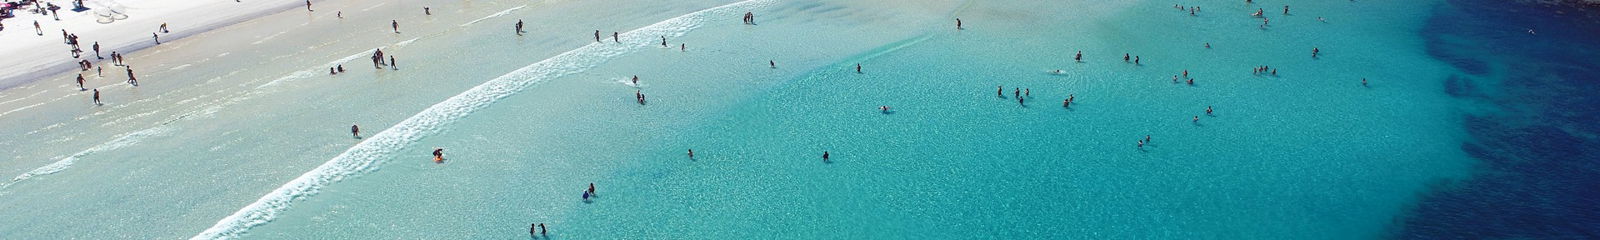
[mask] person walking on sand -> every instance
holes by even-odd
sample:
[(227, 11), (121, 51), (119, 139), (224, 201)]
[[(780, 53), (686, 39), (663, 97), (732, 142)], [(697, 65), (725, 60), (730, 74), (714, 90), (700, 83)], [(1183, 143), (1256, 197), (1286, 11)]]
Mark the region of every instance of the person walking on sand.
[(308, 11), (315, 11), (312, 8), (312, 4), (310, 0), (306, 0), (305, 3), (306, 7)]
[(391, 23), (394, 33), (398, 34), (400, 33), (398, 30), (398, 24), (397, 20), (391, 20)]
[(160, 25), (159, 30), (160, 33), (169, 33), (168, 26), (169, 25), (165, 22)]
[(397, 63), (397, 62), (393, 56), (391, 54), (389, 57), (389, 64), (392, 70), (398, 70)]
[(102, 104), (101, 100), (100, 93), (97, 88), (93, 91), (93, 97), (92, 99), (94, 104), (98, 106)]
[(84, 83), (85, 80), (81, 73), (79, 74), (76, 79), (76, 83), (77, 83), (80, 89), (80, 91), (85, 90)]
[(128, 77), (127, 83), (132, 84), (130, 85), (138, 86), (138, 80), (137, 80), (133, 71), (129, 66), (126, 70)]
[(515, 30), (516, 34), (520, 36), (524, 33), (523, 28), (524, 24), (523, 20), (519, 19), (517, 23), (515, 25)]
[(159, 35), (156, 33), (152, 33), (152, 37), (156, 45), (157, 44), (158, 45), (162, 43), (159, 40)]
[(34, 26), (36, 30), (36, 34), (40, 36), (43, 36), (43, 33), (41, 25), (39, 24), (37, 20), (33, 21), (33, 26)]
[(93, 43), (92, 48), (96, 55), (96, 58), (99, 59), (104, 59), (100, 54), (100, 46), (97, 41)]

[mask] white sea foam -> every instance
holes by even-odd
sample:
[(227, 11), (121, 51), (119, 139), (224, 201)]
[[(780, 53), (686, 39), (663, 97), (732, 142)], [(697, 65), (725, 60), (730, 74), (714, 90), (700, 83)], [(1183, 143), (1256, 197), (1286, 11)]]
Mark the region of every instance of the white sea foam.
[(459, 26), (464, 27), (489, 19), (506, 15), (513, 11), (526, 7), (526, 5), (522, 5), (504, 10), (475, 20), (470, 21)]
[[(191, 239), (222, 239), (239, 237), (249, 229), (274, 220), (297, 200), (309, 197), (331, 183), (374, 169), (398, 150), (406, 147), (426, 136), (436, 133), (444, 126), (452, 123), (503, 98), (510, 96), (538, 83), (590, 69), (614, 57), (644, 49), (650, 45), (592, 43), (507, 73), (434, 105), (361, 142), (314, 169), (290, 181), (236, 212), (220, 220), (212, 227), (196, 235)], [(708, 18), (733, 15), (736, 7), (741, 10), (767, 5), (771, 0), (747, 0), (703, 10), (670, 19), (628, 32), (634, 43), (660, 36), (681, 36), (704, 23)]]
[(4, 189), (16, 183), (39, 176), (57, 173), (70, 167), (83, 157), (89, 155), (100, 152), (114, 150), (130, 146), (139, 142), (146, 138), (153, 136), (157, 136), (168, 132), (166, 128), (157, 127), (129, 133), (125, 134), (105, 143), (92, 147), (62, 158), (55, 162), (35, 169), (15, 177), (8, 181), (0, 184), (0, 189)]

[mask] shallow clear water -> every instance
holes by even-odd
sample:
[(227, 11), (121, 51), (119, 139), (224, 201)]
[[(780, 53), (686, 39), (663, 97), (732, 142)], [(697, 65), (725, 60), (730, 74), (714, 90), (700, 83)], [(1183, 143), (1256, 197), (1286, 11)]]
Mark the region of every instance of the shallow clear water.
[[(1481, 156), (1462, 144), (1478, 136), (1471, 113), (1498, 111), (1494, 105), (1462, 99), (1456, 79), (1475, 71), (1433, 49), (1442, 41), (1474, 41), (1469, 37), (1437, 38), (1437, 10), (1461, 3), (1438, 1), (1293, 3), (1293, 15), (1281, 15), (1281, 2), (1205, 3), (1194, 17), (1163, 2), (958, 1), (921, 3), (842, 1), (705, 1), (619, 3), (490, 1), (332, 2), (318, 5), (345, 10), (345, 19), (290, 11), (134, 54), (130, 61), (157, 63), (138, 89), (105, 82), (110, 104), (92, 108), (75, 99), (87, 97), (62, 83), (42, 81), (7, 91), (3, 132), (23, 137), (0, 140), (12, 155), (0, 173), (16, 177), (0, 186), (2, 236), (106, 238), (252, 237), (257, 238), (524, 238), (528, 223), (546, 223), (553, 238), (1095, 238), (1332, 239), (1434, 236), (1408, 227), (1442, 225), (1420, 220), (1449, 183), (1482, 180)], [(399, 71), (366, 69), (361, 58), (379, 46), (401, 62)], [(591, 43), (593, 30), (623, 32), (622, 43)], [(509, 27), (517, 18), (530, 22), (530, 34), (516, 38)], [(401, 16), (403, 34), (386, 33), (390, 16)], [(330, 77), (321, 70), (341, 62), (352, 72)], [(757, 13), (756, 26), (732, 21), (747, 10)], [(1257, 64), (1278, 68), (1277, 76), (1250, 73)], [(364, 139), (346, 135), (351, 123), (362, 125)], [(430, 161), (433, 148), (445, 148), (445, 163)], [(1270, 28), (1248, 14), (1264, 7)], [(580, 196), (591, 182), (599, 195), (587, 202)], [(434, 16), (420, 16), (416, 5), (433, 5)], [(1195, 84), (1171, 82), (1186, 70)], [(1122, 53), (1140, 56), (1140, 64), (1121, 62)], [(636, 91), (648, 95), (647, 105), (629, 98)], [(1020, 105), (1013, 88), (1029, 90)], [(1076, 97), (1070, 109), (1059, 105), (1069, 95)], [(1492, 84), (1478, 84), (1477, 91), (1500, 90)]]

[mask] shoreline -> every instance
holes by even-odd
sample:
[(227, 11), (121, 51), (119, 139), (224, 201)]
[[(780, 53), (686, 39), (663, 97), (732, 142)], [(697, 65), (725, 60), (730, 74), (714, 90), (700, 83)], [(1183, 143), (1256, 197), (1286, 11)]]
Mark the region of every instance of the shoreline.
[[(48, 16), (28, 13), (19, 9), (15, 17), (4, 20), (12, 25), (8, 31), (0, 31), (0, 40), (15, 44), (0, 45), (0, 55), (11, 57), (0, 59), (0, 65), (26, 70), (0, 72), (0, 90), (7, 90), (42, 80), (57, 75), (70, 72), (77, 60), (88, 60), (98, 66), (110, 61), (109, 54), (114, 51), (125, 55), (158, 46), (138, 28), (154, 30), (164, 23), (169, 23), (169, 33), (161, 35), (161, 41), (169, 44), (178, 40), (246, 22), (297, 7), (299, 2), (275, 2), (261, 1), (226, 3), (168, 0), (103, 1), (88, 0), (83, 4), (91, 9), (80, 12), (59, 12), (61, 20), (57, 21)], [(72, 58), (65, 52), (71, 49), (50, 34), (64, 29), (80, 37), (81, 58)], [(112, 5), (121, 5), (130, 17), (108, 23), (98, 23), (94, 12)], [(24, 26), (35, 20), (39, 22), (44, 32), (44, 36), (37, 36)], [(108, 58), (102, 59), (94, 58), (91, 46), (98, 41), (102, 46), (100, 56)], [(71, 8), (69, 3), (62, 8)]]

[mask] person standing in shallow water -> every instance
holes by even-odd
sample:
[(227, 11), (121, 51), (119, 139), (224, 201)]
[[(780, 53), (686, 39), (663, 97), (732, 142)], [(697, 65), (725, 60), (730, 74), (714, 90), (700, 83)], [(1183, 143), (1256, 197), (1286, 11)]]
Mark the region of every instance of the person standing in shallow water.
[(830, 162), (830, 153), (827, 151), (826, 150), (822, 156), (823, 162), (828, 163), (826, 162)]
[(102, 104), (101, 100), (100, 93), (98, 89), (94, 89), (93, 92), (93, 97), (92, 99), (94, 104), (98, 106)]
[(956, 18), (955, 21), (956, 19), (957, 30), (962, 30), (964, 29), (963, 24), (960, 18)]
[(398, 24), (397, 20), (391, 20), (391, 23), (394, 33), (398, 34), (400, 33), (398, 30)]
[(354, 123), (351, 127), (351, 132), (353, 137), (358, 139), (361, 138), (360, 135), (360, 130), (358, 125), (354, 125)]
[(443, 159), (442, 158), (442, 153), (443, 149), (441, 148), (437, 148), (432, 152), (432, 154), (435, 158), (433, 160), (437, 163), (442, 163)]

